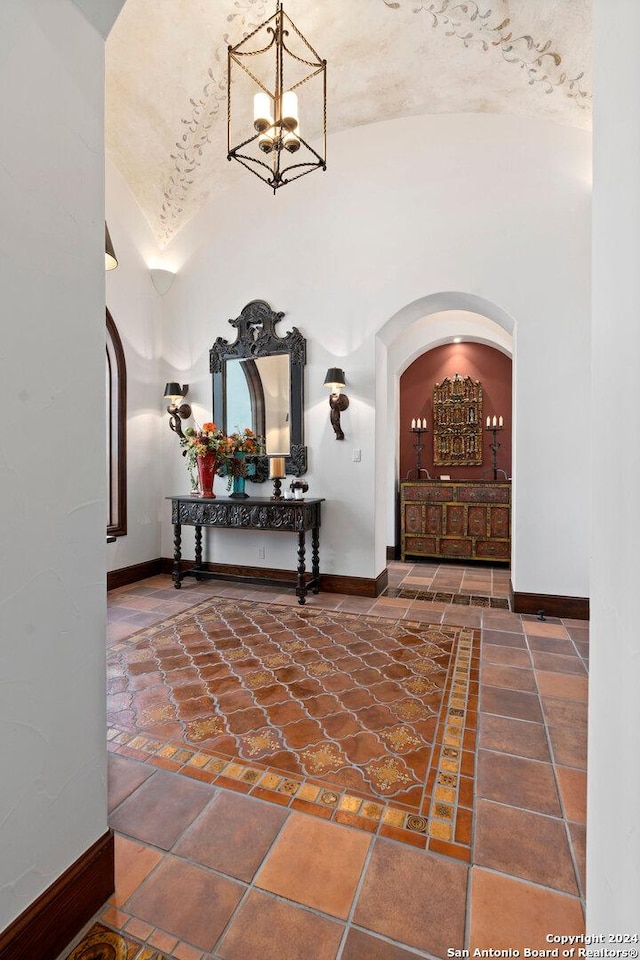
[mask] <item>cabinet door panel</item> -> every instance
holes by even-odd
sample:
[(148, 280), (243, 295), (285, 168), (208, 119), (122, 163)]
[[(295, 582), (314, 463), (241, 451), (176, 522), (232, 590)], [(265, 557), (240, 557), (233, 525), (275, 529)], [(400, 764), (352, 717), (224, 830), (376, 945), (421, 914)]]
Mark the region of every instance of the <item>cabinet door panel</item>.
[(460, 504), (447, 504), (445, 508), (445, 533), (448, 535), (453, 535), (466, 536), (466, 511), (464, 506)]
[(490, 509), (490, 537), (507, 538), (510, 534), (510, 511), (508, 507), (491, 506)]
[(429, 534), (438, 535), (442, 533), (442, 507), (439, 505), (426, 505), (426, 530)]
[(424, 507), (420, 504), (405, 504), (405, 510), (404, 514), (405, 522), (405, 532), (408, 534), (421, 534), (425, 532), (425, 524)]
[(468, 531), (469, 535), (475, 537), (486, 536), (488, 531), (487, 514), (487, 510), (486, 506), (480, 505), (470, 505), (468, 509)]

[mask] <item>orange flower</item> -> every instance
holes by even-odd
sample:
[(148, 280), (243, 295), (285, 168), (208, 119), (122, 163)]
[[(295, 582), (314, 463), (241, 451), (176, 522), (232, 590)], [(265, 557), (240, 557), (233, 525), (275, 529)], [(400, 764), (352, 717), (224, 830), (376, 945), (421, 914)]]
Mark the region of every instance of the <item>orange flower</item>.
[(214, 432), (217, 430), (217, 426), (213, 423), (209, 422), (202, 424), (202, 430), (208, 432)]

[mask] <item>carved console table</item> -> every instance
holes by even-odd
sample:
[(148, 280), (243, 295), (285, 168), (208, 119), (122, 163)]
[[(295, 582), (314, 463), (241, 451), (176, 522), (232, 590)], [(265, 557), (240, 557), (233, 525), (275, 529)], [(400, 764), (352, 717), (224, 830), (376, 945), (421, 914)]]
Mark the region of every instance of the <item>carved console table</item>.
[[(197, 496), (172, 496), (172, 522), (174, 526), (174, 552), (173, 579), (176, 589), (180, 588), (182, 579), (186, 576), (220, 578), (226, 575), (208, 570), (203, 562), (202, 539), (202, 527), (230, 529), (245, 529), (296, 533), (298, 540), (295, 592), (300, 604), (304, 604), (307, 592), (319, 593), (319, 530), (321, 522), (321, 505), (323, 499), (308, 499), (303, 501), (287, 500), (275, 501), (268, 498), (250, 498), (240, 501), (229, 498), (204, 499)], [(183, 524), (195, 526), (195, 567), (182, 570), (181, 547), (181, 528)], [(310, 580), (306, 576), (305, 557), (306, 533), (310, 529), (312, 536), (312, 569)]]

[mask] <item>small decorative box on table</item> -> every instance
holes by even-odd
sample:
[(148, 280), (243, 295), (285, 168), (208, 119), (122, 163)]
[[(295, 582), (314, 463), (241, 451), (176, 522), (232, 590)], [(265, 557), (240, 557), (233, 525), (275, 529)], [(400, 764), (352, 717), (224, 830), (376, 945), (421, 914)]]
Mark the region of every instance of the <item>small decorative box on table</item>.
[[(225, 574), (207, 570), (203, 561), (202, 540), (202, 527), (229, 529), (247, 529), (296, 533), (298, 541), (295, 591), (299, 604), (304, 604), (309, 589), (316, 595), (319, 591), (319, 531), (321, 523), (321, 505), (325, 498), (298, 500), (274, 500), (266, 498), (249, 498), (241, 501), (225, 498), (204, 499), (196, 495), (168, 497), (172, 505), (172, 522), (174, 526), (174, 551), (173, 580), (176, 588), (180, 588), (182, 579), (186, 576), (193, 576), (197, 578), (224, 578)], [(195, 567), (183, 569), (181, 554), (181, 525), (195, 526)], [(312, 558), (311, 578), (307, 580), (305, 563), (306, 533), (311, 530)], [(291, 585), (289, 581), (269, 579), (271, 583)]]

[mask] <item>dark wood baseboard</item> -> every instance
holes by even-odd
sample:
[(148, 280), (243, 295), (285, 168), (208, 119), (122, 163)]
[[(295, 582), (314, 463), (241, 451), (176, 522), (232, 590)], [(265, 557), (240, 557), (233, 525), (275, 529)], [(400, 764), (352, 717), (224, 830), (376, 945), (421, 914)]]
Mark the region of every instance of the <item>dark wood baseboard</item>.
[[(204, 569), (230, 580), (258, 585), (273, 583), (290, 583), (293, 589), (296, 579), (296, 572), (291, 570), (283, 570), (275, 568), (214, 563), (204, 563)], [(327, 574), (320, 574), (320, 588), (322, 592), (335, 593), (367, 597), (378, 597), (387, 586), (388, 576), (386, 569), (375, 579)], [(161, 573), (171, 574), (173, 569), (173, 561), (165, 557), (161, 562)], [(193, 569), (195, 561), (181, 560), (183, 569)]]
[(321, 574), (321, 590), (330, 593), (342, 593), (348, 595), (368, 597), (374, 598), (380, 596), (386, 588), (388, 583), (388, 573), (386, 567), (376, 579), (326, 574)]
[(554, 617), (564, 619), (570, 619), (589, 620), (589, 598), (576, 597), (518, 592), (514, 591), (511, 584), (511, 608), (514, 613), (525, 614), (537, 614), (542, 610), (545, 617)]
[(58, 879), (0, 934), (0, 960), (54, 960), (76, 936), (114, 891), (114, 833), (110, 829), (79, 857)]
[(108, 572), (107, 575), (107, 591), (123, 586), (157, 575), (163, 571), (163, 560), (160, 558), (155, 559)]

